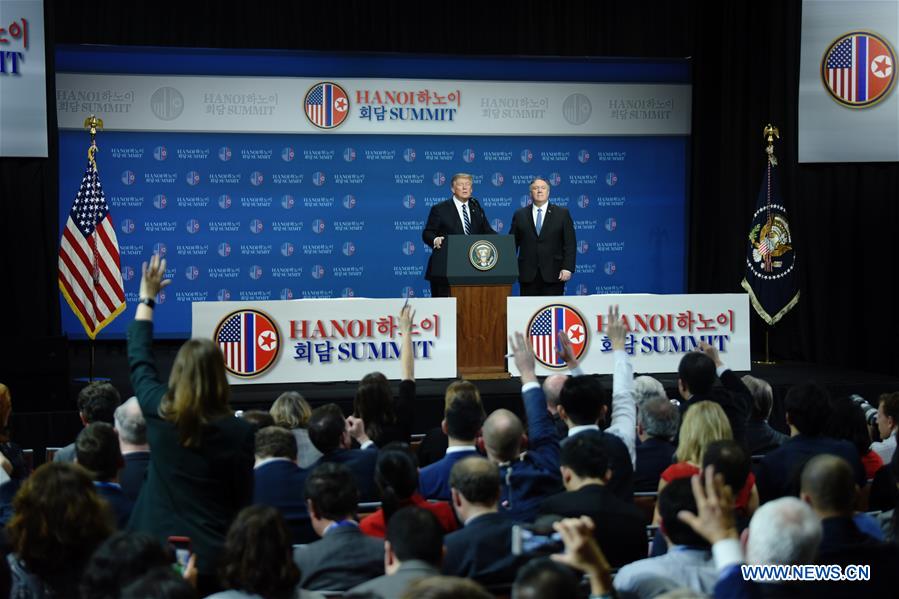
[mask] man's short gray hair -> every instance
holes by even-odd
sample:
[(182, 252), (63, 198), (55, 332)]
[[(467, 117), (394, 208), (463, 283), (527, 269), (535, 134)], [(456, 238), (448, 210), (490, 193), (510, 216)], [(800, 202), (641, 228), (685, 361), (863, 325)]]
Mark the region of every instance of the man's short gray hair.
[(645, 433), (651, 437), (657, 437), (672, 440), (677, 435), (680, 419), (678, 408), (665, 397), (655, 397), (644, 402), (638, 412), (639, 422)]
[(144, 418), (138, 401), (136, 397), (132, 396), (127, 400), (115, 409), (114, 416), (115, 428), (123, 441), (136, 445), (141, 445), (146, 444), (146, 422)]
[(640, 408), (645, 402), (651, 399), (662, 398), (667, 399), (667, 395), (661, 382), (651, 376), (643, 375), (635, 378), (634, 383), (634, 397), (636, 405)]
[(797, 565), (813, 563), (822, 537), (822, 528), (819, 520), (809, 505), (794, 497), (785, 497), (765, 503), (753, 514), (749, 527), (749, 537), (747, 545), (747, 559), (749, 564)]

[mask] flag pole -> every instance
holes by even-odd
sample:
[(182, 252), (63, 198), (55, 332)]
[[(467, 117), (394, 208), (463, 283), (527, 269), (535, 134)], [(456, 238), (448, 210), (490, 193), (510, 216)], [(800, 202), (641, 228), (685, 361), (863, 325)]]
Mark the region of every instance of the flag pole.
[[(84, 122), (84, 128), (88, 130), (90, 137), (90, 145), (87, 151), (88, 160), (96, 170), (95, 154), (98, 149), (96, 142), (96, 136), (98, 129), (103, 129), (103, 121), (92, 113)], [(89, 345), (89, 363), (88, 382), (94, 382), (95, 360), (95, 339), (91, 336), (88, 341)]]
[[(775, 138), (779, 138), (779, 130), (769, 122), (763, 129), (763, 137), (766, 141), (766, 167), (768, 187), (767, 196), (767, 211), (766, 220), (770, 228), (772, 218), (771, 211), (771, 169), (778, 164), (774, 151), (773, 145)], [(772, 325), (766, 322), (765, 337), (765, 359), (754, 363), (761, 365), (776, 365), (775, 361), (771, 360), (769, 340), (769, 335)], [(765, 264), (766, 270), (771, 270), (771, 257), (770, 253), (766, 253), (765, 258)]]

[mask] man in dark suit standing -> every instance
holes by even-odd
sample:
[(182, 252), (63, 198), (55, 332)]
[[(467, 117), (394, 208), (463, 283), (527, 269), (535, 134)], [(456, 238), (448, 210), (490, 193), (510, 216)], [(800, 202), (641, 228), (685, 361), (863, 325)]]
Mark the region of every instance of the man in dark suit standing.
[[(424, 243), (432, 247), (435, 253), (441, 250), (446, 236), (459, 234), (472, 235), (497, 234), (490, 225), (483, 210), (477, 200), (472, 197), (472, 175), (464, 173), (457, 173), (452, 177), (451, 186), (453, 197), (435, 205), (431, 208), (422, 236)], [(432, 276), (432, 264), (434, 253), (429, 258), (425, 277), (431, 284), (431, 297), (449, 297), (449, 284), (445, 278)]]
[(563, 295), (565, 283), (570, 279), (575, 269), (576, 242), (573, 222), (567, 209), (549, 204), (550, 185), (546, 180), (538, 177), (532, 180), (529, 187), (532, 205), (515, 211), (509, 233), (514, 235), (518, 256), (520, 291), (521, 296)]

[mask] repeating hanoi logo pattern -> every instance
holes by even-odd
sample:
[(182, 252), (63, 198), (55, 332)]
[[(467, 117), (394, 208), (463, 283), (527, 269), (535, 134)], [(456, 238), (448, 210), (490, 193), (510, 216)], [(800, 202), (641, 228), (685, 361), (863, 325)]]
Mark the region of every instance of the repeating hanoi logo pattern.
[[(445, 138), (338, 135), (324, 131), (314, 136), (295, 137), (144, 133), (122, 134), (120, 139), (106, 141), (100, 167), (112, 217), (120, 236), (121, 269), (129, 298), (137, 294), (141, 264), (154, 250), (166, 253), (175, 283), (168, 291), (169, 308), (159, 315), (160, 331), (188, 331), (191, 301), (250, 301), (279, 298), (428, 296), (423, 274), (431, 250), (419, 241), (430, 207), (450, 197), (450, 177), (459, 170), (472, 173), (475, 193), (493, 229), (505, 235), (514, 210), (531, 205), (527, 185), (534, 176), (546, 177), (553, 185), (550, 199), (568, 208), (575, 223), (578, 239), (577, 271), (567, 293), (604, 293), (603, 286), (621, 286), (620, 291), (679, 292), (683, 289), (651, 289), (638, 277), (660, 269), (642, 268), (636, 274), (621, 265), (653, 261), (646, 239), (652, 230), (666, 229), (674, 249), (681, 243), (672, 213), (682, 211), (682, 204), (671, 203), (675, 210), (635, 214), (626, 228), (617, 226), (635, 210), (628, 197), (630, 181), (639, 181), (643, 196), (664, 199), (669, 192), (651, 168), (633, 170), (631, 141), (594, 141), (590, 138), (553, 139)], [(60, 204), (70, 206), (71, 198), (63, 197)], [(84, 143), (77, 144), (79, 162)]]

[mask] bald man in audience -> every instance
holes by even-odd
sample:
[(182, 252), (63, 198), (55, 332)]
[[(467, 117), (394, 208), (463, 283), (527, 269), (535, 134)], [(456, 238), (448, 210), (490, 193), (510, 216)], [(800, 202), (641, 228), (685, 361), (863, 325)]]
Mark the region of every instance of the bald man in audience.
[(506, 409), (499, 409), (490, 414), (483, 424), (482, 434), (488, 459), (499, 466), (502, 485), (500, 509), (514, 520), (531, 521), (536, 518), (540, 502), (545, 498), (563, 490), (559, 464), (559, 441), (547, 408), (542, 389), (537, 381), (533, 351), (521, 333), (517, 333), (512, 344), (513, 357), (521, 375), (523, 400), (528, 422), (528, 450), (522, 454), (522, 440), (526, 430), (517, 415)]
[(547, 409), (550, 414), (557, 436), (560, 440), (567, 437), (568, 428), (565, 422), (559, 414), (558, 409), (561, 391), (569, 375), (561, 374), (555, 374), (547, 377), (544, 381), (542, 386), (546, 402)]

